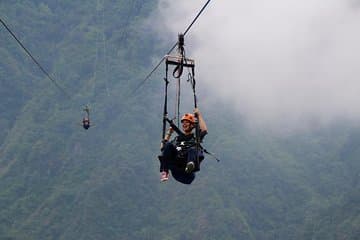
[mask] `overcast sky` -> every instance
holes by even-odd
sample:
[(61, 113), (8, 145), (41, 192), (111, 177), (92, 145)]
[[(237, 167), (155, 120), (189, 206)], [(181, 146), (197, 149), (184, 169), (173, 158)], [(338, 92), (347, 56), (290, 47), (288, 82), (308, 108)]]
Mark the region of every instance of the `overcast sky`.
[[(285, 121), (296, 126), (301, 122), (314, 121), (327, 123), (343, 118), (360, 121), (360, 1), (354, 0), (250, 0), (212, 0), (205, 11), (187, 35), (185, 39), (187, 54), (196, 60), (197, 68), (198, 86), (206, 89), (217, 101), (221, 100), (228, 104), (233, 105), (235, 110), (248, 118), (251, 122), (280, 124)], [(174, 37), (169, 47), (176, 41), (177, 33), (184, 31), (207, 0), (160, 0), (159, 11), (155, 14), (162, 32)]]

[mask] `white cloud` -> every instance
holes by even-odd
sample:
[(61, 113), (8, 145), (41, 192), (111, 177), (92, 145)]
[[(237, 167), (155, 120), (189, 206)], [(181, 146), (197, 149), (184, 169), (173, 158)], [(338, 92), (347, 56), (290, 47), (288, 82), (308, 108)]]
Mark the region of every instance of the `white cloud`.
[[(252, 122), (281, 124), (285, 121), (294, 125), (306, 121), (315, 119), (320, 122), (331, 122), (342, 118), (360, 120), (360, 9), (345, 0), (275, 0), (271, 1), (261, 0), (244, 1), (240, 0), (213, 0), (186, 36), (185, 41), (188, 55), (196, 59), (198, 71), (197, 76), (202, 88), (206, 88), (214, 98), (232, 105)], [(162, 0), (159, 4), (158, 18), (161, 30), (174, 36), (174, 43), (178, 34), (186, 28), (206, 1), (184, 0), (180, 1)]]

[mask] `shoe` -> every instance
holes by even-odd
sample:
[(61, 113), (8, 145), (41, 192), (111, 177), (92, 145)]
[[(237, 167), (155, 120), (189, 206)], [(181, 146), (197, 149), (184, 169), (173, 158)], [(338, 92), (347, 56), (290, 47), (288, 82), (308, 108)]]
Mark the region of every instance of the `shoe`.
[(188, 162), (186, 166), (185, 171), (186, 173), (190, 173), (194, 170), (195, 166), (194, 162)]
[(162, 171), (160, 174), (160, 181), (163, 182), (168, 180), (169, 178), (169, 172), (167, 171)]

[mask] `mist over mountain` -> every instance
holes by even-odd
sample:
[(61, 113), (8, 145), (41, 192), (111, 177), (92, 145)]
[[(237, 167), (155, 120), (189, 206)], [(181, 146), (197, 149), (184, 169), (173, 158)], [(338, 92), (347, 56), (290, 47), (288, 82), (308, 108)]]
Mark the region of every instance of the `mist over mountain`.
[[(358, 7), (355, 2), (333, 0), (324, 5), (320, 1), (304, 2), (286, 1), (264, 2), (212, 1), (185, 38), (186, 55), (195, 59), (198, 103), (210, 130), (203, 145), (221, 159), (219, 163), (208, 154), (194, 182), (188, 186), (175, 181), (171, 176), (168, 182), (160, 184), (158, 155), (161, 137), (164, 99), (164, 65), (160, 66), (148, 80), (138, 85), (177, 40), (177, 34), (185, 29), (202, 6), (203, 1), (155, 1), (137, 0), (46, 1), (34, 0), (18, 2), (0, 1), (0, 17), (66, 93), (44, 75), (4, 27), (0, 24), (0, 130), (0, 239), (177, 239), (267, 239), (308, 239), (353, 240), (359, 237), (360, 216), (359, 173), (360, 135), (357, 112), (356, 51)], [(181, 112), (193, 111), (192, 92), (184, 76), (181, 95)], [(90, 107), (91, 128), (85, 131), (81, 125), (85, 105)], [(171, 89), (169, 97), (169, 114), (173, 115), (175, 92)]]
[[(360, 35), (358, 31), (360, 21), (359, 6), (355, 1), (332, 0), (325, 3), (320, 0), (308, 0), (299, 2), (295, 0), (278, 0), (269, 2), (225, 0), (211, 2), (186, 39), (192, 54), (200, 63), (199, 74), (206, 82), (206, 87), (213, 97), (222, 101), (247, 118), (252, 125), (256, 122), (258, 126), (278, 127), (284, 125), (294, 128), (311, 126), (314, 122), (323, 125), (344, 120), (358, 122), (360, 114), (358, 107), (360, 85), (358, 78), (360, 71), (357, 65), (359, 61), (359, 45)], [(161, 35), (168, 30), (174, 35), (184, 30), (201, 8), (204, 1), (185, 0), (180, 3), (164, 0), (159, 3), (155, 18), (159, 18), (157, 28)]]

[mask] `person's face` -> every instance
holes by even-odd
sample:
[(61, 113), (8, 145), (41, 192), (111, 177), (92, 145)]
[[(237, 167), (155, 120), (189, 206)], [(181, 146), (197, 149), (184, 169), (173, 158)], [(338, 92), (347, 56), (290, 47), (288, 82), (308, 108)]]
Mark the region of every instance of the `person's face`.
[(193, 128), (193, 124), (189, 121), (187, 120), (183, 120), (182, 123), (182, 127), (184, 132), (191, 132)]

